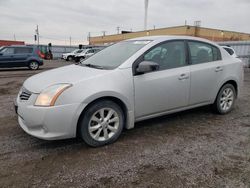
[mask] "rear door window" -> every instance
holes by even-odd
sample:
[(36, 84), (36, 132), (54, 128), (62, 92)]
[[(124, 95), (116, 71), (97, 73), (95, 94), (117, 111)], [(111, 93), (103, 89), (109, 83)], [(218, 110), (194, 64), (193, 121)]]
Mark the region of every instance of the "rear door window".
[(191, 41), (188, 42), (188, 43), (190, 54), (190, 60), (192, 64), (197, 64), (210, 62), (220, 60), (221, 58), (220, 52), (218, 48), (209, 44), (201, 42)]

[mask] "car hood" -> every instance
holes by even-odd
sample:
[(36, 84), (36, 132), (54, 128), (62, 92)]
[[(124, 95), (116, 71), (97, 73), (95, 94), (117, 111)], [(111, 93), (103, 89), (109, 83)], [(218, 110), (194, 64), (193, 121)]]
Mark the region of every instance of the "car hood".
[(69, 83), (74, 85), (76, 83), (81, 81), (88, 80), (95, 77), (100, 76), (109, 72), (111, 71), (109, 70), (104, 70), (92, 68), (87, 67), (78, 65), (68, 65), (70, 66), (66, 66), (59, 68), (58, 68), (41, 73), (35, 75), (29, 78), (24, 82), (23, 86), (28, 90), (34, 93), (39, 93), (46, 88), (52, 85), (62, 83)]
[(84, 56), (86, 54), (84, 53), (79, 53), (81, 54), (76, 54), (75, 57)]

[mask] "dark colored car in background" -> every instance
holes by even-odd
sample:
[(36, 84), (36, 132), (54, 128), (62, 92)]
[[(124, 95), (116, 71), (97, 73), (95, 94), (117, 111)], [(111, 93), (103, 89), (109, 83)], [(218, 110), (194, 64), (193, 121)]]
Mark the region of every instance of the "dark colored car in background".
[(27, 67), (32, 70), (36, 70), (40, 68), (38, 67), (43, 65), (43, 61), (39, 56), (39, 51), (37, 47), (33, 46), (9, 46), (1, 48), (0, 53), (0, 68), (22, 67)]

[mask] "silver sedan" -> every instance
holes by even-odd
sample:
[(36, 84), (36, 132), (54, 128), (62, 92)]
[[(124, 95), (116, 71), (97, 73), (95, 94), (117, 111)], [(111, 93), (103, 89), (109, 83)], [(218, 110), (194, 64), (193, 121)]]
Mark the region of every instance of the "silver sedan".
[(106, 48), (77, 65), (71, 65), (41, 73), (31, 77), (25, 81), (16, 99), (16, 109), (20, 126), (29, 134), (42, 139), (50, 140), (70, 138), (79, 136), (89, 145), (95, 147), (111, 143), (117, 140), (124, 128), (129, 129), (133, 128), (135, 122), (204, 105), (212, 105), (215, 111), (220, 114), (226, 114), (232, 110), (236, 99), (240, 91), (240, 87), (243, 79), (243, 66), (240, 60), (232, 57), (221, 47), (214, 43), (204, 39), (182, 36), (155, 36), (139, 38), (123, 41)]

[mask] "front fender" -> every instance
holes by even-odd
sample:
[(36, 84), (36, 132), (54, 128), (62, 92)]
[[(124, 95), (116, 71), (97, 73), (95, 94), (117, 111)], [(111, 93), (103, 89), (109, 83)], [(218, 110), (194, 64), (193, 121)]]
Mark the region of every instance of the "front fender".
[(84, 107), (81, 109), (81, 113), (87, 106), (86, 104), (89, 104), (96, 100), (101, 99), (99, 98), (112, 97), (118, 99), (123, 102), (123, 103), (125, 106), (127, 111), (126, 114), (127, 119), (125, 127), (126, 129), (130, 129), (134, 127), (134, 118), (135, 120), (133, 107), (132, 105), (128, 98), (127, 98), (119, 93), (112, 91), (102, 91), (104, 92), (97, 93), (92, 95), (88, 97), (83, 101), (81, 106)]

